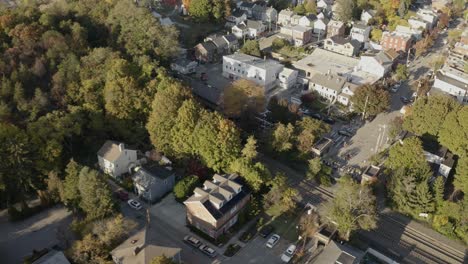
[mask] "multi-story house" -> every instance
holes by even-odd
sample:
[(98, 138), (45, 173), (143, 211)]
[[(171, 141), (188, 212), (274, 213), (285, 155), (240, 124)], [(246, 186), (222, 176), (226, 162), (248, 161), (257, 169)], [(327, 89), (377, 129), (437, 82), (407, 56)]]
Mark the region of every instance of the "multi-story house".
[(278, 77), (279, 82), (279, 86), (285, 89), (288, 89), (292, 87), (296, 84), (298, 75), (298, 71), (287, 68), (284, 68), (280, 73)]
[(409, 27), (405, 26), (397, 25), (395, 31), (397, 34), (406, 35), (412, 37), (415, 41), (422, 39), (422, 37), (423, 31), (419, 29), (412, 29)]
[(343, 86), (346, 82), (346, 78), (329, 72), (325, 74), (319, 74), (321, 73), (316, 74), (309, 79), (309, 91), (315, 91), (322, 97), (334, 103), (338, 96), (342, 91)]
[(239, 9), (246, 12), (247, 18), (252, 18), (253, 14), (253, 8), (255, 5), (255, 3), (246, 1), (242, 1), (238, 6)]
[(338, 95), (337, 100), (340, 103), (346, 106), (350, 105), (351, 104), (350, 100), (353, 95), (354, 97), (354, 94), (356, 90), (359, 86), (355, 84), (348, 82), (346, 82), (343, 87), (341, 93)]
[(244, 11), (240, 9), (237, 9), (233, 12), (232, 12), (230, 16), (226, 17), (226, 21), (227, 21), (225, 26), (229, 28), (234, 27), (232, 26), (237, 25), (247, 20), (247, 13)]
[(340, 36), (334, 36), (330, 38), (329, 38), (324, 41), (324, 49), (338, 53), (346, 56), (350, 56), (351, 57), (356, 55), (359, 50), (359, 43), (358, 43), (354, 40), (352, 40), (348, 38), (344, 38)]
[(317, 17), (319, 18), (315, 21), (313, 26), (314, 26), (313, 32), (320, 35), (322, 40), (324, 38), (327, 31), (327, 26), (329, 22), (329, 21), (327, 18), (323, 17)]
[(369, 41), (369, 39), (371, 28), (370, 26), (360, 23), (355, 23), (352, 28), (350, 32), (351, 39), (357, 40), (357, 41), (361, 43), (361, 44)]
[(276, 22), (278, 18), (278, 12), (272, 7), (268, 7), (264, 5), (257, 4), (253, 7), (252, 12), (252, 16), (254, 19), (262, 21), (268, 24), (270, 23), (272, 24), (276, 23)]
[(246, 21), (232, 27), (232, 33), (239, 39), (241, 39), (245, 37), (249, 38), (254, 39), (261, 36), (265, 31), (266, 30), (266, 26), (260, 21), (250, 20)]
[(332, 38), (330, 37), (337, 36), (344, 37), (345, 31), (345, 26), (343, 22), (335, 20), (330, 20), (327, 26), (327, 38)]
[(124, 144), (118, 142), (107, 140), (97, 153), (98, 160), (99, 166), (103, 172), (115, 178), (119, 178), (122, 174), (129, 173), (131, 168), (139, 164), (137, 157), (137, 150), (126, 149)]
[(134, 184), (134, 189), (136, 194), (147, 201), (153, 202), (159, 199), (172, 190), (174, 186), (175, 182), (175, 173), (169, 168), (162, 167), (158, 165), (151, 166), (137, 167), (134, 169), (135, 173), (132, 177)]
[(419, 9), (416, 14), (418, 17), (424, 21), (428, 22), (430, 26), (430, 30), (431, 29), (435, 26), (436, 26), (438, 19), (438, 15), (431, 9), (421, 8), (423, 9)]
[(366, 24), (369, 24), (369, 20), (374, 18), (376, 16), (377, 12), (376, 10), (368, 9), (367, 10), (363, 10), (361, 14), (360, 20)]
[(187, 219), (188, 224), (200, 230), (209, 236), (215, 239), (224, 233), (237, 222), (238, 218), (239, 212), (244, 209), (250, 199), (250, 194), (240, 182), (240, 177), (236, 174), (229, 174), (221, 175), (215, 174), (212, 181), (205, 181), (202, 188), (195, 188), (193, 195), (187, 199), (184, 203), (186, 207)]
[(299, 20), (299, 21), (298, 25), (306, 27), (310, 27), (313, 26), (314, 21), (318, 18), (314, 15), (308, 15), (306, 16), (302, 16)]
[(313, 32), (312, 33), (312, 28), (298, 25), (294, 25), (296, 26), (285, 26), (281, 27), (280, 32), (280, 33), (288, 36), (291, 37), (293, 44), (297, 47), (303, 46), (311, 41)]
[(408, 23), (411, 29), (422, 30), (427, 30), (431, 29), (431, 25), (429, 22), (425, 21), (418, 17), (413, 17), (408, 19)]
[(220, 55), (218, 52), (218, 48), (212, 40), (200, 43), (194, 47), (194, 51), (196, 59), (201, 62), (212, 62), (216, 61), (219, 57)]
[(381, 44), (383, 49), (386, 50), (390, 49), (394, 49), (397, 51), (402, 51), (407, 52), (408, 50), (411, 46), (413, 42), (413, 41), (412, 37), (404, 34), (400, 34), (396, 32), (384, 32), (382, 35)]
[(278, 24), (283, 25), (287, 25), (291, 23), (291, 19), (294, 14), (294, 12), (288, 9), (284, 9), (280, 11), (278, 15)]
[(264, 59), (240, 53), (233, 54), (223, 57), (223, 76), (227, 78), (235, 80), (240, 79), (246, 79), (256, 83), (268, 90), (277, 85), (277, 80), (280, 72), (283, 70), (284, 66), (275, 60)]
[(393, 60), (385, 51), (381, 51), (373, 54), (365, 54), (361, 55), (358, 67), (361, 70), (375, 75), (381, 78), (391, 71), (393, 64)]
[(433, 88), (429, 93), (437, 93), (437, 91), (450, 95), (457, 99), (461, 103), (468, 104), (468, 74), (446, 65), (435, 74)]

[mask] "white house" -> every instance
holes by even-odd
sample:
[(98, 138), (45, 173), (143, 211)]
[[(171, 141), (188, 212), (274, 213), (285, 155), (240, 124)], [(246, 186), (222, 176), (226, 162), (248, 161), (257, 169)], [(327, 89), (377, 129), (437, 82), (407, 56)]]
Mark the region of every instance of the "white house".
[(247, 20), (247, 15), (245, 11), (238, 9), (233, 12), (232, 12), (230, 16), (226, 17), (226, 27), (231, 27)]
[(114, 141), (107, 140), (97, 153), (99, 166), (103, 172), (110, 175), (115, 178), (120, 177), (123, 173), (128, 173), (131, 168), (139, 164), (139, 162), (137, 159), (137, 151), (135, 150), (126, 149), (123, 143), (119, 143)]
[(310, 15), (308, 16), (303, 16), (299, 19), (298, 23), (299, 21), (298, 25), (306, 27), (310, 27), (313, 26), (314, 21), (316, 20), (316, 16)]
[(317, 8), (320, 9), (324, 9), (331, 10), (331, 7), (333, 3), (333, 1), (327, 0), (318, 0), (316, 4)]
[(246, 21), (232, 27), (232, 32), (236, 37), (240, 39), (244, 37), (245, 36), (252, 39), (259, 37), (266, 30), (266, 26), (260, 21), (250, 20)]
[(338, 95), (337, 100), (340, 103), (346, 106), (350, 105), (351, 102), (350, 101), (351, 97), (355, 95), (354, 94), (356, 90), (358, 87), (358, 85), (348, 82), (346, 82), (343, 87), (341, 93)]
[(223, 76), (232, 80), (245, 79), (252, 81), (264, 87), (267, 91), (277, 85), (278, 76), (283, 70), (284, 66), (277, 61), (268, 59), (263, 59), (241, 53), (223, 56)]
[(178, 72), (182, 74), (187, 74), (194, 73), (198, 64), (196, 61), (192, 61), (184, 58), (182, 58), (174, 61), (170, 66), (172, 70)]
[(416, 40), (420, 40), (422, 37), (423, 31), (419, 29), (412, 29), (409, 27), (405, 26), (397, 25), (395, 31), (396, 32), (399, 34), (410, 36), (414, 38)]
[(429, 9), (419, 9), (417, 12), (417, 16), (424, 21), (429, 23), (430, 24), (430, 28), (433, 28), (436, 24), (438, 20), (438, 16), (433, 10)]
[(329, 21), (327, 18), (319, 18), (314, 22), (313, 26), (314, 28), (313, 32), (317, 34), (319, 34), (323, 37), (326, 37), (324, 36), (327, 31), (327, 25)]
[(387, 73), (391, 71), (393, 63), (393, 61), (391, 57), (387, 55), (383, 50), (375, 54), (367, 54), (361, 55), (358, 67), (361, 70), (375, 75), (380, 78), (384, 77)]
[(352, 57), (352, 56), (356, 55), (359, 49), (359, 44), (358, 42), (354, 40), (350, 40), (349, 38), (344, 38), (340, 36), (334, 36), (330, 38), (329, 38), (324, 41), (324, 49), (338, 53), (343, 55)]
[(437, 93), (437, 91), (450, 95), (456, 98), (459, 102), (464, 104), (468, 104), (468, 74), (462, 72), (457, 70), (450, 67), (445, 66), (435, 74), (433, 89), (431, 89), (430, 93)]
[(371, 29), (371, 27), (361, 23), (355, 23), (352, 28), (350, 33), (351, 39), (353, 39), (359, 41), (361, 44), (369, 41), (369, 37)]
[(430, 23), (423, 20), (417, 17), (413, 17), (407, 20), (409, 24), (411, 29), (424, 30), (429, 30), (431, 26)]
[(342, 91), (343, 86), (346, 82), (346, 78), (329, 72), (325, 74), (319, 74), (321, 73), (316, 74), (310, 78), (309, 83), (309, 90), (315, 91), (321, 96), (332, 102), (335, 102), (338, 96)]
[(278, 19), (277, 23), (281, 25), (286, 25), (290, 24), (291, 20), (291, 18), (294, 14), (294, 12), (290, 10), (286, 9), (284, 9), (280, 11), (278, 15)]
[(292, 87), (296, 84), (298, 75), (298, 71), (287, 68), (284, 68), (280, 73), (278, 78), (280, 86), (285, 89), (288, 89)]
[(302, 17), (303, 16), (299, 15), (296, 14), (292, 16), (291, 19), (290, 24), (293, 25), (298, 25), (300, 20)]
[(446, 147), (440, 147), (437, 151), (426, 149), (424, 149), (424, 156), (427, 162), (435, 165), (436, 166), (431, 166), (435, 172), (435, 176), (439, 176), (440, 175), (444, 177), (444, 182), (448, 177), (450, 172), (454, 164), (454, 160), (453, 155)]
[(369, 9), (367, 10), (363, 10), (361, 14), (360, 20), (366, 24), (368, 24), (370, 19), (374, 18), (377, 12), (376, 10)]

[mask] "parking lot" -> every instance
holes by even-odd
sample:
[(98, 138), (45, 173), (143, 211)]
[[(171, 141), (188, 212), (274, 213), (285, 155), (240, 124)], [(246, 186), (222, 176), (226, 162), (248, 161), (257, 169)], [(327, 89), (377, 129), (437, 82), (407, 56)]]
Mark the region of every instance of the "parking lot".
[(281, 260), (281, 256), (286, 249), (290, 243), (284, 239), (281, 239), (275, 247), (271, 249), (266, 247), (266, 243), (268, 238), (264, 238), (257, 236), (252, 240), (234, 256), (231, 258), (227, 259), (222, 263), (232, 263), (230, 264), (247, 263), (283, 263)]

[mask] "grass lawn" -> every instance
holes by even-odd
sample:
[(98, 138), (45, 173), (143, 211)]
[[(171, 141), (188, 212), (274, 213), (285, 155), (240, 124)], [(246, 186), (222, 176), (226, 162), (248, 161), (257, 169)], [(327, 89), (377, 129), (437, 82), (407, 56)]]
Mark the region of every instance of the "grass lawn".
[(272, 225), (275, 229), (274, 233), (278, 234), (283, 238), (292, 242), (294, 242), (298, 240), (299, 234), (299, 230), (295, 227), (298, 226), (298, 225), (301, 213), (301, 211), (297, 210), (295, 210), (295, 211), (289, 214), (284, 214), (276, 218), (271, 222), (268, 224)]

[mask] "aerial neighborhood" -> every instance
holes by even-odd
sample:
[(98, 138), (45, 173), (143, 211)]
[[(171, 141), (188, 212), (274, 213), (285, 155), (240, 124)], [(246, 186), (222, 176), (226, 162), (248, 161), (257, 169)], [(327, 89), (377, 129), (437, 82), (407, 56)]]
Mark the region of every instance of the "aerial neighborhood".
[(464, 0), (198, 0), (44, 0), (36, 1), (0, 0), (0, 232), (0, 263), (59, 264), (205, 264), (280, 263), (321, 264), (468, 263), (468, 28), (468, 3)]

